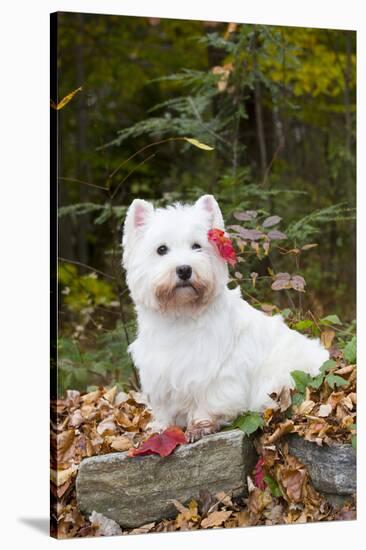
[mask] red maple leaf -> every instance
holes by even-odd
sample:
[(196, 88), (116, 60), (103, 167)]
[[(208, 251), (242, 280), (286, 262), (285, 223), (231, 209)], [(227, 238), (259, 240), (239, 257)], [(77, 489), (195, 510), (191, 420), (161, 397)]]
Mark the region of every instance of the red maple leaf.
[(184, 432), (177, 426), (170, 426), (161, 433), (153, 435), (148, 439), (138, 448), (133, 448), (129, 451), (128, 456), (133, 457), (141, 455), (157, 454), (163, 457), (170, 455), (177, 446), (181, 444), (187, 443), (187, 441)]
[(260, 457), (255, 466), (254, 471), (253, 469), (254, 479), (254, 483), (259, 489), (263, 491), (266, 487), (266, 484), (264, 480), (265, 472), (263, 468), (264, 464), (264, 460), (263, 457)]
[(217, 251), (221, 257), (231, 265), (234, 266), (236, 263), (236, 254), (231, 241), (228, 237), (225, 236), (225, 232), (217, 228), (214, 228), (208, 231), (208, 240), (215, 246)]

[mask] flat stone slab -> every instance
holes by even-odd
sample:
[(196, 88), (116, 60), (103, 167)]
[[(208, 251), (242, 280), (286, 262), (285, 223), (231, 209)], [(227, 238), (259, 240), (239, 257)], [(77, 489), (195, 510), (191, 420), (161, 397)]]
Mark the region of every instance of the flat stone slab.
[(179, 446), (173, 454), (165, 458), (154, 455), (142, 456), (132, 458), (128, 457), (126, 452), (115, 453), (87, 458), (81, 462), (76, 481), (77, 500), (80, 510), (88, 515), (96, 511), (114, 520), (124, 527), (137, 527), (164, 518), (173, 517), (178, 513), (171, 500), (177, 500), (184, 504), (193, 498), (198, 498), (201, 490), (206, 489), (214, 494), (220, 491), (232, 491), (234, 495), (247, 494), (246, 478), (256, 463), (257, 457), (251, 440), (240, 430), (231, 430), (207, 436), (195, 443)]
[(286, 438), (289, 448), (289, 452), (301, 461), (308, 469), (313, 484), (316, 489), (324, 493), (335, 495), (353, 495), (356, 491), (356, 453), (350, 444), (341, 444), (330, 447), (328, 446), (319, 446), (315, 443), (307, 441), (294, 434)]

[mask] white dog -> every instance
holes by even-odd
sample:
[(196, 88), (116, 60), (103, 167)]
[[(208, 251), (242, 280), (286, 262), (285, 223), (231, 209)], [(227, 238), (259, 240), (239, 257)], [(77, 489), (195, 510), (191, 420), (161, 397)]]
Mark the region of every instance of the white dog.
[(174, 423), (186, 428), (189, 440), (193, 441), (208, 433), (212, 433), (244, 411), (260, 411), (275, 405), (269, 394), (294, 385), (290, 372), (297, 369), (315, 376), (329, 355), (318, 340), (312, 340), (288, 328), (280, 315), (270, 317), (251, 306), (241, 298), (240, 289), (228, 290), (228, 270), (227, 263), (208, 239), (208, 231), (213, 228), (224, 230), (224, 224), (220, 208), (212, 195), (204, 195), (193, 205), (176, 204), (164, 209), (154, 209), (150, 203), (137, 199), (131, 204), (125, 220), (123, 242), (123, 264), (127, 272), (127, 282), (136, 308), (138, 320), (138, 336), (129, 348), (140, 375), (143, 390), (147, 395), (156, 419), (155, 427), (163, 428)]

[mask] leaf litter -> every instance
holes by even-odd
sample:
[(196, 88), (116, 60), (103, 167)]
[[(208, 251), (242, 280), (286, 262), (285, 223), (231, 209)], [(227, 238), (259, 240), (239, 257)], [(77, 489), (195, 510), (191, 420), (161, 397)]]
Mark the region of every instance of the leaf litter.
[[(208, 489), (201, 489), (198, 498), (185, 503), (173, 501), (178, 515), (132, 529), (125, 529), (95, 511), (87, 518), (79, 512), (76, 501), (75, 484), (78, 466), (84, 457), (128, 450), (130, 457), (159, 450), (162, 442), (149, 428), (152, 415), (145, 396), (138, 392), (118, 392), (116, 387), (98, 389), (82, 395), (77, 390), (68, 390), (64, 399), (55, 400), (51, 404), (51, 532), (59, 538), (129, 534), (238, 527), (260, 525), (292, 524), (319, 521), (356, 519), (356, 502), (352, 497), (342, 505), (332, 505), (313, 487), (307, 468), (296, 458), (289, 453), (284, 437), (291, 432), (319, 446), (346, 443), (356, 445), (356, 365), (348, 363), (346, 356), (354, 361), (353, 350), (349, 348), (345, 353), (335, 348), (331, 351), (332, 358), (325, 366), (321, 375), (313, 379), (294, 375), (295, 389), (284, 389), (278, 394), (271, 395), (276, 405), (262, 414), (253, 438), (259, 458), (248, 481), (248, 497), (235, 497), (230, 493), (211, 494)], [(168, 440), (168, 448), (163, 447), (163, 452), (170, 454), (178, 444), (184, 444), (184, 434), (173, 427), (173, 442)], [(248, 417), (246, 413), (244, 422), (237, 422), (237, 428), (247, 430)]]

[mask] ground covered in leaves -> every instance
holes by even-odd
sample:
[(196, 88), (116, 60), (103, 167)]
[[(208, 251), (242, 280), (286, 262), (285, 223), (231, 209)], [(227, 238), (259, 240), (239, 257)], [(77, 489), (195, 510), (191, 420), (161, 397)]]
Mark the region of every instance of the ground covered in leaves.
[(300, 371), (292, 373), (296, 386), (295, 390), (283, 390), (281, 394), (271, 396), (278, 402), (278, 408), (266, 410), (262, 415), (247, 413), (238, 418), (232, 426), (242, 430), (254, 439), (259, 459), (248, 481), (249, 496), (236, 498), (224, 493), (212, 494), (203, 488), (198, 499), (187, 503), (175, 502), (177, 513), (176, 518), (168, 518), (134, 529), (122, 529), (113, 521), (95, 512), (87, 519), (78, 511), (75, 492), (75, 480), (79, 464), (84, 457), (128, 450), (141, 446), (151, 434), (147, 428), (152, 416), (143, 394), (132, 391), (127, 393), (101, 387), (83, 395), (74, 390), (67, 391), (66, 398), (51, 403), (51, 534), (60, 538), (139, 533), (282, 524), (351, 519), (356, 518), (356, 507), (353, 499), (338, 507), (331, 505), (313, 487), (306, 467), (288, 452), (283, 436), (292, 432), (318, 445), (333, 445), (340, 443), (356, 444), (356, 364), (350, 364), (351, 356), (337, 349), (331, 349), (331, 359), (323, 365), (321, 374), (314, 378)]

